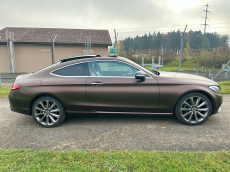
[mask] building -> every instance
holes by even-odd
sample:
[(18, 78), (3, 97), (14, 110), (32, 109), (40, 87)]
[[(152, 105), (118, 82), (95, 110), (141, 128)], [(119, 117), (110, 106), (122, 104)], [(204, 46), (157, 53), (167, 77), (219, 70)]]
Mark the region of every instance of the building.
[[(46, 28), (31, 28), (11, 27), (0, 30), (0, 73), (27, 73), (34, 72), (50, 65), (53, 63), (53, 58), (56, 63), (61, 59), (80, 55), (89, 54), (98, 54), (102, 56), (108, 56), (108, 46), (112, 45), (111, 39), (108, 30), (99, 30), (77, 29), (68, 29)], [(54, 59), (52, 56), (52, 39), (56, 38), (54, 44)]]

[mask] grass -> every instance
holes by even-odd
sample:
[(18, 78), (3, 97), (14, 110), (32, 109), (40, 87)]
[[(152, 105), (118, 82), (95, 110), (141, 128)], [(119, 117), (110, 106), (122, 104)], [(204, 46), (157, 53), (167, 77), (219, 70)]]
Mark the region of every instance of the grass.
[(8, 95), (11, 89), (11, 86), (2, 86), (2, 88), (0, 88), (0, 98), (4, 98), (8, 97)]
[(221, 81), (223, 82), (219, 82), (219, 84), (221, 88), (221, 93), (224, 94), (230, 94), (230, 81)]
[[(165, 67), (161, 70), (166, 71), (178, 71), (179, 69), (179, 60), (174, 60), (170, 62), (163, 66)], [(181, 69), (186, 70), (192, 70), (193, 68), (193, 66), (197, 67), (201, 69), (201, 65), (198, 63), (194, 63), (191, 61), (185, 61), (187, 62), (182, 62), (181, 65)], [(150, 69), (153, 67), (151, 66), (144, 66), (148, 69)]]
[(92, 152), (74, 150), (66, 152), (48, 151), (38, 151), (26, 149), (13, 150), (9, 149), (7, 150), (0, 150), (0, 171), (71, 171), (140, 171), (203, 171), (230, 171), (230, 151), (210, 152), (184, 152), (162, 151), (139, 151), (135, 150), (131, 151), (110, 151), (106, 152), (102, 151), (90, 151)]
[[(186, 70), (193, 70), (193, 65), (196, 69), (197, 67), (200, 71), (202, 69), (202, 65), (201, 67), (200, 63), (198, 63), (191, 61), (184, 61), (186, 62), (182, 62), (181, 65), (181, 69)], [(164, 71), (178, 71), (179, 69), (179, 60), (177, 59), (175, 60), (174, 60), (164, 65), (163, 69), (161, 70)], [(150, 70), (153, 67), (151, 66), (146, 66), (144, 67)], [(209, 68), (206, 68), (207, 71), (211, 71), (213, 69)], [(221, 69), (214, 69), (215, 71), (219, 71)]]

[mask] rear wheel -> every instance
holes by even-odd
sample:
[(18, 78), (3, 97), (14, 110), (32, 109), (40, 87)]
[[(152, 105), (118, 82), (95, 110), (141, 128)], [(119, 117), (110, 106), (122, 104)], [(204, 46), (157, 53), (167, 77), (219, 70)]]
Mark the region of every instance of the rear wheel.
[(212, 106), (211, 102), (207, 96), (201, 93), (197, 92), (192, 92), (194, 93), (189, 93), (180, 98), (180, 99), (176, 105), (175, 112), (176, 117), (183, 123), (189, 125), (198, 125), (203, 123), (208, 119), (211, 114), (212, 110)]
[(40, 125), (44, 127), (49, 128), (55, 127), (61, 124), (64, 120), (66, 116), (65, 110), (62, 104), (56, 99), (52, 97), (46, 96), (45, 96), (37, 99), (34, 103), (32, 107), (32, 115), (34, 120)]

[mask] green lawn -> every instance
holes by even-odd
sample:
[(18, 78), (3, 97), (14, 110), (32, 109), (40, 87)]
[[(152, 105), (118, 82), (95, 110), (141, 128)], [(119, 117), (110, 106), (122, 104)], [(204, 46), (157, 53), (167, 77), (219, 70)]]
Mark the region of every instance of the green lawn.
[(139, 151), (135, 150), (131, 151), (110, 151), (106, 152), (102, 151), (90, 151), (92, 152), (74, 150), (66, 152), (48, 151), (38, 151), (23, 149), (14, 150), (8, 149), (10, 150), (0, 150), (0, 171), (48, 171), (94, 171), (92, 172), (99, 171), (147, 171), (185, 171), (230, 171), (230, 151), (210, 152), (187, 152), (165, 151)]
[[(179, 60), (174, 60), (164, 65), (163, 71), (178, 71), (179, 69)], [(200, 71), (201, 67), (201, 65), (197, 63), (193, 63), (192, 61), (185, 61), (187, 62), (182, 62), (181, 67), (181, 69), (186, 70), (192, 70), (193, 68), (193, 66), (198, 67)], [(150, 69), (153, 67), (151, 66), (144, 66), (148, 69)]]
[(8, 95), (11, 89), (11, 86), (2, 86), (2, 88), (0, 88), (0, 98), (4, 98), (8, 97)]
[[(200, 63), (195, 62), (191, 61), (184, 61), (186, 62), (182, 62), (181, 65), (181, 69), (186, 70), (193, 70), (193, 65), (196, 69), (198, 67), (199, 72), (202, 68), (202, 65), (201, 67)], [(164, 64), (164, 69), (163, 67), (162, 71), (178, 71), (179, 69), (179, 60), (174, 60), (166, 64)], [(153, 67), (151, 66), (146, 66), (144, 67), (150, 70)], [(207, 71), (211, 71), (212, 69), (210, 68), (206, 68)], [(216, 68), (213, 70), (218, 71), (221, 69), (216, 69)]]
[(221, 81), (223, 82), (219, 82), (219, 84), (221, 88), (221, 93), (224, 94), (230, 94), (230, 81)]

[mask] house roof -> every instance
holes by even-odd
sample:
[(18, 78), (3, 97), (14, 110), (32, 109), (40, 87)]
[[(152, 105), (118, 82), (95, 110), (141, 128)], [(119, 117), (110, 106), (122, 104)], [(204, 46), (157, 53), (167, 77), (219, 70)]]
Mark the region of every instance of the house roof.
[(93, 47), (93, 45), (104, 46), (111, 46), (112, 44), (110, 36), (108, 30), (102, 30), (80, 29), (71, 29), (49, 28), (35, 28), (15, 27), (6, 27), (8, 28), (1, 29), (0, 32), (0, 44), (6, 44), (6, 29), (9, 31), (14, 33), (14, 43), (17, 44), (50, 44), (51, 40), (48, 33), (48, 31), (53, 39), (57, 33), (56, 41), (55, 39), (55, 44), (70, 44), (85, 45), (85, 36), (91, 36), (91, 43)]

